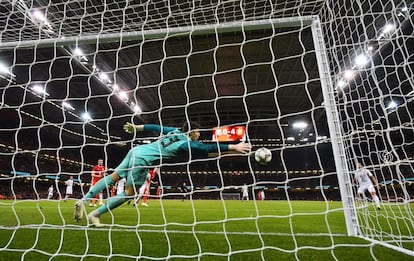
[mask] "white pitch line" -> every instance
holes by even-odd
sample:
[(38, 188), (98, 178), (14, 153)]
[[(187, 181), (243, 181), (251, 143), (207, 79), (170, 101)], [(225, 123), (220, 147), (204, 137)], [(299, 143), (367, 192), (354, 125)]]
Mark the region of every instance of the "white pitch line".
[[(0, 230), (3, 229), (7, 230), (26, 229), (34, 229), (57, 230), (78, 230), (105, 231), (128, 232), (132, 232), (137, 233), (137, 229), (139, 233), (165, 233), (188, 234), (212, 234), (219, 235), (223, 234), (238, 235), (251, 235), (255, 236), (259, 235), (274, 236), (293, 236), (289, 233), (265, 232), (243, 232), (235, 231), (237, 232), (223, 231), (204, 231), (198, 230), (194, 232), (193, 231), (177, 230), (156, 230), (152, 229), (126, 228), (111, 228), (110, 225), (103, 225), (106, 227), (100, 228), (90, 227), (84, 226), (68, 225), (64, 226), (42, 225), (23, 225), (21, 226), (0, 226)], [(328, 236), (339, 237), (347, 237), (347, 234), (339, 234), (317, 233), (295, 233), (294, 236), (305, 236), (324, 237)]]

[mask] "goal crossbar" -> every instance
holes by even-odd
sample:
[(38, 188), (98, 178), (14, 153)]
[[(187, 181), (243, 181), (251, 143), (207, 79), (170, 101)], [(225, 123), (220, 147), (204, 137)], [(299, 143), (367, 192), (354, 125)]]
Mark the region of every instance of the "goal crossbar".
[(122, 38), (123, 41), (160, 39), (167, 37), (190, 35), (197, 35), (217, 33), (225, 33), (234, 32), (242, 28), (246, 31), (274, 28), (279, 28), (296, 27), (306, 25), (310, 25), (318, 16), (304, 16), (302, 17), (291, 17), (249, 21), (243, 21), (223, 23), (211, 25), (203, 25), (165, 28), (153, 30), (146, 30), (130, 32), (125, 32), (90, 35), (85, 35), (66, 37), (52, 38), (33, 40), (27, 40), (7, 42), (0, 42), (0, 50), (14, 49), (16, 48), (20, 49), (36, 47), (37, 48), (45, 48), (55, 46), (60, 46), (89, 44), (98, 42), (101, 43), (106, 43), (116, 41)]

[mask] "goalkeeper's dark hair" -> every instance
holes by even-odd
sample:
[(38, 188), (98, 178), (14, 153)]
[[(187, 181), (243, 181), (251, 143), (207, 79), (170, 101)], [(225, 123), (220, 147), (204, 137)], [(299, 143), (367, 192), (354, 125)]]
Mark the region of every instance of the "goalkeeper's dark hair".
[(200, 129), (200, 124), (199, 124), (196, 122), (191, 121), (187, 122), (187, 121), (183, 123), (181, 130), (184, 132), (188, 132), (193, 130)]

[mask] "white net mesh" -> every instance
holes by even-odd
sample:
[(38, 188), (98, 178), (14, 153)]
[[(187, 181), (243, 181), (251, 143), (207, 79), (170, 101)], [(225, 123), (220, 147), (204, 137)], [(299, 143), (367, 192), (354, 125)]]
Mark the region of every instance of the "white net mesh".
[(377, 190), (384, 206), (379, 213), (365, 209), (366, 205), (361, 203), (359, 213), (359, 224), (363, 235), (373, 239), (394, 244), (412, 250), (411, 242), (413, 232), (412, 211), (413, 192), (412, 188), (413, 172), (413, 127), (412, 123), (413, 93), (412, 75), (413, 69), (412, 52), (408, 46), (413, 40), (412, 3), (404, 1), (378, 1), (370, 2), (366, 1), (360, 4), (349, 2), (345, 10), (342, 3), (333, 3), (321, 13), (322, 19), (328, 21), (325, 25), (334, 83), (337, 91), (337, 100), (349, 162), (352, 169), (356, 169), (356, 162), (361, 162), (379, 181), (381, 189)]
[[(412, 6), (405, 2), (372, 1), (362, 2), (318, 1), (156, 1), (7, 1), (0, 4), (1, 166), (0, 186), (1, 208), (0, 248), (5, 259), (149, 259), (153, 260), (176, 259), (311, 259), (382, 258), (407, 258), (404, 254), (378, 246), (385, 242), (412, 256), (413, 213), (411, 208), (413, 189), (413, 129), (412, 120), (413, 84), (412, 51), (408, 46), (413, 40)], [(201, 123), (202, 141), (210, 144), (213, 127), (246, 127), (245, 139), (253, 145), (253, 152), (261, 146), (272, 150), (272, 162), (261, 166), (250, 156), (220, 156), (162, 165), (158, 184), (153, 184), (147, 207), (124, 205), (101, 217), (104, 228), (87, 228), (87, 222), (76, 223), (72, 217), (74, 199), (79, 199), (90, 189), (91, 169), (101, 157), (108, 169), (116, 168), (131, 147), (155, 141), (160, 136), (152, 133), (128, 135), (122, 129), (124, 122), (147, 123), (178, 127), (187, 119)], [(377, 210), (369, 195), (354, 204), (357, 189), (350, 184), (358, 160), (375, 175), (382, 187), (377, 192), (381, 200), (381, 211)], [(65, 183), (72, 175), (75, 184), (71, 199), (65, 201)], [(246, 183), (249, 201), (243, 201), (241, 190)], [(113, 196), (111, 190), (104, 190), (104, 199)], [(87, 212), (96, 209), (88, 204)]]

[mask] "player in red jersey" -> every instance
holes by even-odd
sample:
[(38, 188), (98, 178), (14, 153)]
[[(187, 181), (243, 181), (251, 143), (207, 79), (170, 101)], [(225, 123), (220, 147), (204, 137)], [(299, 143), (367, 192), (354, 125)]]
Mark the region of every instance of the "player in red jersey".
[[(103, 164), (103, 159), (98, 159), (97, 165), (94, 166), (92, 170), (91, 176), (92, 176), (90, 189), (100, 180), (104, 177), (104, 173), (106, 169), (106, 168)], [(98, 199), (99, 197), (99, 205), (103, 205), (103, 194), (102, 192), (98, 194), (97, 194), (94, 199), (89, 200), (89, 206), (97, 206)]]
[[(145, 183), (144, 182), (145, 187), (144, 190), (143, 203), (142, 201), (141, 205), (148, 207), (147, 200), (148, 196), (150, 193), (150, 188), (151, 184), (158, 184), (158, 182), (154, 180), (158, 175), (160, 173), (160, 169), (156, 167), (152, 170), (149, 171), (148, 175), (149, 175)], [(141, 192), (140, 193), (141, 195)]]
[(157, 199), (160, 199), (162, 192), (162, 190), (161, 185), (158, 185), (157, 192)]

